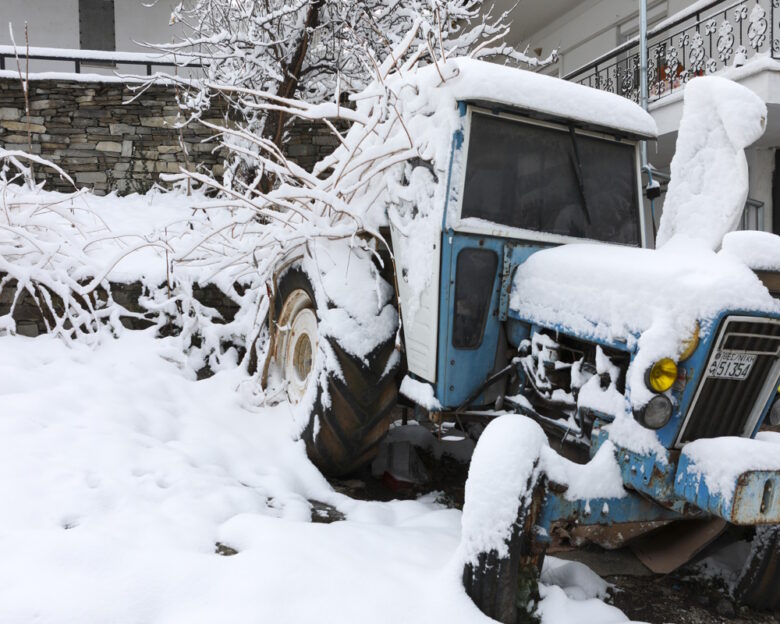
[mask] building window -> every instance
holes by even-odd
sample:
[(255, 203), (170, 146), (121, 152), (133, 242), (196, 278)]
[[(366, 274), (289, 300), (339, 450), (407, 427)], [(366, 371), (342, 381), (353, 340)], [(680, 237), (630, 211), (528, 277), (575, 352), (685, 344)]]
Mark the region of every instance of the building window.
[(115, 21), (114, 0), (79, 0), (80, 49), (115, 51)]

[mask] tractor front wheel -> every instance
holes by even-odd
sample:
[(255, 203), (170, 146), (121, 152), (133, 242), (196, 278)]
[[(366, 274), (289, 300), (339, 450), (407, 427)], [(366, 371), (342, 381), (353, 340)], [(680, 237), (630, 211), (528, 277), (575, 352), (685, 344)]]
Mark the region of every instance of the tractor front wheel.
[[(398, 355), (395, 351), (394, 335), (382, 342), (364, 360), (353, 356), (333, 337), (320, 335), (315, 293), (308, 276), (299, 267), (292, 267), (279, 279), (275, 301), (275, 327), (276, 337), (273, 358), (286, 386), (290, 402), (297, 405), (309, 396), (308, 421), (302, 433), (309, 458), (326, 476), (337, 477), (352, 473), (369, 463), (375, 456), (380, 441), (388, 431), (392, 409), (397, 399), (397, 383)], [(338, 370), (327, 370), (324, 384), (317, 372), (323, 370), (328, 347), (334, 353)]]
[(780, 609), (780, 524), (756, 526), (755, 535), (751, 543), (750, 552), (746, 561), (734, 586), (734, 596), (738, 602), (757, 610), (775, 610)]

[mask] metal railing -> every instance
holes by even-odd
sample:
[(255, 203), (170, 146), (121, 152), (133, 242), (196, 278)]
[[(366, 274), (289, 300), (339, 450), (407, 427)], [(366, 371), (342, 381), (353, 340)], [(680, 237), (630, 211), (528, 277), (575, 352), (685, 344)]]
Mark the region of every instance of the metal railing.
[(67, 63), (73, 63), (74, 73), (82, 73), (82, 65), (90, 65), (98, 67), (121, 65), (143, 66), (148, 76), (152, 75), (154, 67), (180, 67), (201, 68), (200, 60), (178, 55), (155, 53), (116, 52), (109, 51), (64, 49), (40, 47), (32, 47), (28, 49), (22, 46), (0, 45), (0, 70), (11, 69), (16, 70), (17, 56), (23, 68), (27, 59), (31, 61), (53, 61)]
[[(649, 101), (654, 101), (683, 88), (686, 82), (695, 76), (711, 74), (728, 67), (737, 67), (758, 54), (767, 53), (773, 58), (780, 58), (780, 42), (776, 38), (775, 20), (780, 17), (780, 0), (717, 0), (704, 4), (699, 2), (650, 29), (648, 33), (648, 69)], [(568, 80), (621, 95), (639, 102), (639, 45), (636, 37), (563, 77)]]

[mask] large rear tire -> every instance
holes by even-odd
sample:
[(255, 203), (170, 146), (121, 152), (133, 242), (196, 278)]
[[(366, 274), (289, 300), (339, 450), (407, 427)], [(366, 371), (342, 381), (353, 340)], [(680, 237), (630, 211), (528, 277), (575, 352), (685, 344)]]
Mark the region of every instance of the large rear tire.
[(734, 596), (738, 602), (757, 610), (780, 610), (780, 524), (757, 526), (748, 558), (734, 587)]
[(325, 340), (335, 356), (341, 375), (331, 370), (327, 371), (327, 381), (316, 388), (316, 396), (309, 409), (308, 421), (302, 433), (309, 458), (326, 476), (337, 477), (352, 473), (369, 463), (377, 453), (379, 443), (388, 431), (391, 419), (391, 411), (396, 402), (398, 393), (397, 374), (399, 359), (392, 336), (381, 343), (363, 360), (353, 356), (332, 337), (320, 335), (318, 331), (319, 318), (314, 290), (307, 275), (299, 267), (292, 267), (280, 278), (275, 299), (275, 330), (277, 334), (273, 360), (287, 385), (288, 398), (294, 403), (300, 402), (307, 393), (310, 384), (318, 382), (313, 373), (319, 368), (316, 358), (321, 357), (325, 346), (318, 343)]

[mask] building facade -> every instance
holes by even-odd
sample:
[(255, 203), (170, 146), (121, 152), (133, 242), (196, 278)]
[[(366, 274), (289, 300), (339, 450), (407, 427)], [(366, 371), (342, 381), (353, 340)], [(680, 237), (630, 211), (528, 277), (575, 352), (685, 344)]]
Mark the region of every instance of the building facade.
[[(178, 33), (176, 27), (170, 25), (171, 12), (178, 2), (173, 0), (3, 0), (0, 4), (0, 46), (13, 44), (8, 25), (13, 29), (14, 40), (20, 49), (25, 48), (25, 24), (30, 46), (73, 51), (80, 50), (139, 53), (154, 53), (145, 43), (169, 43)], [(99, 74), (130, 73), (138, 71), (137, 67), (120, 63), (86, 63), (82, 71)], [(73, 71), (73, 62), (48, 60), (31, 60), (29, 72)]]
[[(761, 140), (746, 151), (750, 172), (750, 190), (742, 227), (780, 232), (780, 166), (776, 166), (780, 142), (780, 12), (773, 0), (648, 0), (649, 109), (659, 127), (659, 140), (648, 145), (648, 161), (655, 168), (667, 173), (674, 150), (682, 109), (682, 98), (686, 82), (693, 76), (715, 74), (730, 78), (753, 90), (766, 102), (768, 110), (767, 130)], [(558, 48), (560, 62), (544, 70), (562, 78), (618, 93), (639, 101), (638, 0), (551, 0), (543, 4), (532, 0), (521, 0), (511, 13), (514, 22), (511, 36), (516, 45), (525, 40), (540, 56)], [(662, 199), (657, 203), (658, 215), (662, 209)], [(510, 3), (502, 1), (508, 10)]]

